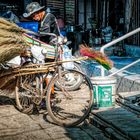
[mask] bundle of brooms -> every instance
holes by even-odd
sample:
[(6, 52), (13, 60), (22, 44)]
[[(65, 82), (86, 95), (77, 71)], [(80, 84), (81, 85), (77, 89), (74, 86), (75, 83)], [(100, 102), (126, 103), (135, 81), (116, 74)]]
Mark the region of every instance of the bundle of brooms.
[(6, 70), (1, 70), (0, 73), (0, 89), (13, 90), (15, 86), (16, 82), (16, 77), (26, 75), (24, 76), (28, 75), (40, 73), (47, 73), (49, 71), (54, 71), (55, 65), (57, 64), (50, 64), (46, 65), (42, 65), (41, 67), (38, 65), (30, 65), (19, 67), (20, 68), (11, 69), (4, 71)]
[(5, 71), (5, 70), (2, 71), (1, 69), (0, 73), (0, 89), (8, 91), (14, 90), (16, 82), (16, 77), (26, 75), (24, 76), (28, 75), (40, 73), (47, 73), (49, 71), (55, 71), (56, 68), (63, 63), (68, 62), (84, 60), (88, 59), (83, 57), (81, 58), (71, 60), (59, 61), (53, 62), (49, 62), (41, 64), (31, 64), (25, 65), (21, 67), (16, 68), (12, 69), (14, 68)]
[(29, 45), (23, 37), (23, 33), (34, 33), (28, 30), (26, 30), (18, 26), (14, 23), (12, 23), (3, 18), (0, 18), (0, 63), (5, 63), (15, 57), (19, 55), (23, 52), (25, 48), (29, 47)]
[[(18, 26), (14, 23), (12, 23), (3, 18), (0, 18), (0, 64), (4, 64), (8, 61), (19, 55), (24, 52), (25, 48), (30, 47), (29, 45), (23, 37), (23, 34), (26, 33), (30, 33), (35, 34), (32, 31), (26, 30)], [(0, 88), (6, 84), (3, 83), (7, 83), (7, 82), (9, 78), (9, 83), (10, 81), (14, 75), (12, 77), (11, 73), (10, 75), (5, 75), (5, 76), (2, 74), (7, 72), (5, 70), (4, 72), (0, 70)], [(13, 83), (12, 81), (11, 83)]]

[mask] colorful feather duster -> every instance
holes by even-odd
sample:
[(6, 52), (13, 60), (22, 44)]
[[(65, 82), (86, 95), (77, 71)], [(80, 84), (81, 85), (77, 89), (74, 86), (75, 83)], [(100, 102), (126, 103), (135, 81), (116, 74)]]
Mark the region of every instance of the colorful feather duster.
[(105, 56), (105, 55), (98, 51), (96, 51), (90, 48), (86, 45), (81, 44), (80, 47), (80, 54), (84, 56), (88, 56), (89, 59), (94, 59), (95, 60), (105, 68), (105, 69), (110, 70), (112, 68), (113, 64), (114, 63)]

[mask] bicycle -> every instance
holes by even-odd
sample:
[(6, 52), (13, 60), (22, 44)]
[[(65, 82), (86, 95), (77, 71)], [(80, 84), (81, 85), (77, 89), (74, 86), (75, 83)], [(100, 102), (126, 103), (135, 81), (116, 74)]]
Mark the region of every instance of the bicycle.
[[(84, 74), (83, 73), (76, 70), (70, 70), (62, 71), (62, 66), (61, 68), (63, 61), (58, 61), (58, 58), (62, 57), (61, 56), (61, 51), (62, 49), (60, 44), (58, 42), (58, 51), (57, 61), (48, 63), (46, 68), (45, 64), (33, 64), (25, 66), (20, 72), (20, 74), (18, 71), (17, 79), (16, 88), (15, 86), (16, 100), (17, 107), (21, 112), (26, 113), (32, 113), (34, 108), (34, 106), (40, 106), (42, 102), (43, 98), (45, 100), (48, 113), (48, 114), (56, 124), (63, 126), (69, 127), (71, 126), (75, 126), (79, 124), (88, 116), (92, 106), (93, 102), (93, 94), (92, 85), (88, 77)], [(78, 88), (74, 90), (72, 89), (73, 85), (77, 79), (75, 79), (80, 77), (82, 77), (82, 81), (83, 82), (79, 83)], [(49, 73), (53, 73), (53, 75), (50, 81), (46, 81), (47, 77)], [(72, 74), (75, 78), (70, 78), (70, 82), (68, 77)], [(25, 72), (28, 71), (30, 72)]]

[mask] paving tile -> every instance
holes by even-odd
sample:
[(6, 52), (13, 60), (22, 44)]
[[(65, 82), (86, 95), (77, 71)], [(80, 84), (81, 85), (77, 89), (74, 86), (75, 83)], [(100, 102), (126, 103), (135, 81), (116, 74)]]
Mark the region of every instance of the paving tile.
[(20, 112), (12, 105), (3, 105), (1, 106), (0, 107), (0, 140), (60, 140), (93, 140), (93, 139), (92, 135), (95, 134), (94, 136), (98, 138), (100, 134), (103, 138), (103, 132), (98, 129), (87, 124), (87, 126), (86, 127), (82, 125), (76, 126), (78, 127), (68, 128), (62, 127), (51, 123), (47, 121), (45, 117), (46, 113), (44, 112), (40, 113), (42, 114), (28, 115), (24, 114)]
[(25, 132), (10, 136), (6, 136), (6, 135), (2, 137), (0, 137), (0, 140), (52, 140), (51, 136), (50, 136), (47, 134), (42, 130), (34, 130), (36, 131), (31, 131)]

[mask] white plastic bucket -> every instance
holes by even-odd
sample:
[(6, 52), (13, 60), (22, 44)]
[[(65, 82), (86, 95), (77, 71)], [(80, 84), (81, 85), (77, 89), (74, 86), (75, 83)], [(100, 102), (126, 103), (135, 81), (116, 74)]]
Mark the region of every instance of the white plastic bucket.
[(116, 85), (117, 81), (115, 77), (110, 77), (104, 76), (106, 77), (93, 77), (92, 76), (91, 81), (93, 85), (94, 102), (94, 106), (98, 108), (103, 107), (113, 107), (115, 103), (116, 89)]

